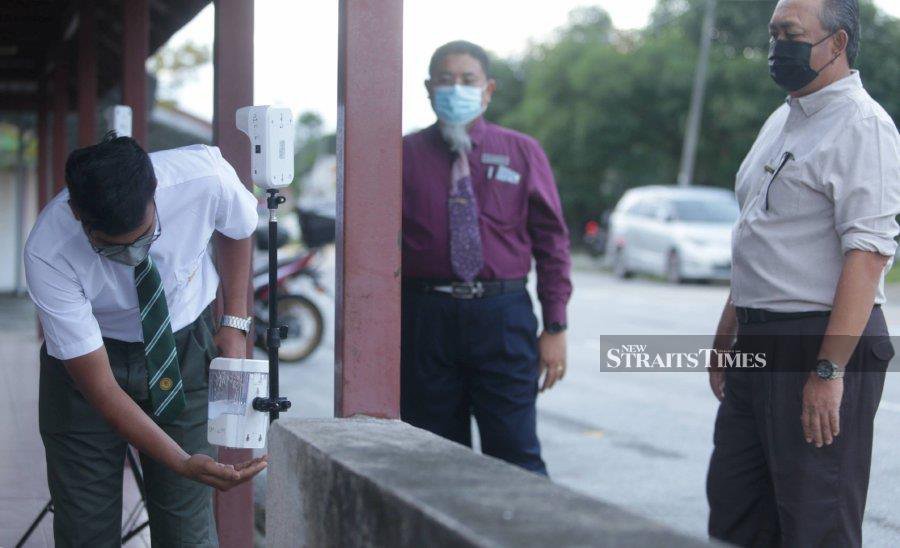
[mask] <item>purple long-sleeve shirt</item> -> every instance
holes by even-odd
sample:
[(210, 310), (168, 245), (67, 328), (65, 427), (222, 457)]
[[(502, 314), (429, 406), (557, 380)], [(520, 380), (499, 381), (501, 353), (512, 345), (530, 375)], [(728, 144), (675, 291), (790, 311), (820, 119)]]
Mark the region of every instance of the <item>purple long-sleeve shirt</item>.
[[(473, 146), (468, 156), (473, 184), (478, 204), (484, 266), (478, 276), (480, 280), (524, 278), (529, 273), (532, 255), (536, 263), (538, 297), (542, 305), (544, 325), (566, 322), (566, 305), (571, 294), (569, 236), (562, 212), (559, 196), (547, 157), (535, 139), (479, 118), (469, 131)], [(436, 124), (421, 131), (405, 136), (403, 142), (403, 204), (402, 273), (404, 278), (455, 279), (450, 262), (448, 210), (447, 205), (451, 168), (454, 156), (445, 142)]]

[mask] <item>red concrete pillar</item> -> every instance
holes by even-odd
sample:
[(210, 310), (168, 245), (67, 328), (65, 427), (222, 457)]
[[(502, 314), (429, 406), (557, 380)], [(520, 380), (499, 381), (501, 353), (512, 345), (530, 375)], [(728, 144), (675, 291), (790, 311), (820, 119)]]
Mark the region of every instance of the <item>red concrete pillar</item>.
[(147, 148), (147, 123), (148, 113), (147, 80), (145, 66), (149, 53), (149, 35), (150, 25), (149, 0), (130, 0), (121, 3), (123, 20), (122, 25), (122, 104), (132, 107), (132, 135), (143, 147)]
[[(238, 131), (235, 124), (235, 112), (238, 108), (253, 104), (253, 24), (254, 0), (215, 0), (214, 80), (214, 117), (213, 122), (214, 140), (225, 158), (230, 162), (246, 186), (252, 187), (250, 172), (250, 151), (246, 136)], [(220, 545), (224, 548), (243, 548), (253, 545), (253, 499), (252, 484), (246, 483), (225, 493), (216, 492), (216, 519)], [(219, 460), (226, 463), (242, 462), (252, 458), (252, 451), (220, 448)], [(248, 286), (248, 310), (252, 310), (252, 292)], [(252, 353), (252, 344), (248, 340), (248, 350)]]
[(68, 73), (68, 68), (64, 61), (58, 61), (53, 74), (53, 108), (52, 151), (52, 187), (54, 196), (65, 186), (65, 164), (68, 154), (67, 129), (67, 118), (69, 106)]
[(36, 178), (38, 202), (37, 203), (38, 213), (42, 210), (48, 199), (49, 194), (47, 182), (47, 177), (50, 166), (50, 139), (49, 116), (49, 102), (47, 96), (46, 84), (43, 79), (40, 84), (38, 102), (37, 133), (37, 173)]
[(399, 418), (400, 350), (400, 248), (402, 153), (401, 130), (402, 40), (403, 0), (341, 0), (339, 12), (338, 189), (337, 282), (335, 368), (335, 415), (341, 417), (360, 415), (391, 418)]
[(97, 71), (96, 8), (94, 0), (81, 0), (79, 8), (79, 25), (77, 43), (78, 53), (77, 71), (78, 139), (78, 146), (82, 147), (94, 144), (97, 124), (96, 116), (97, 104)]

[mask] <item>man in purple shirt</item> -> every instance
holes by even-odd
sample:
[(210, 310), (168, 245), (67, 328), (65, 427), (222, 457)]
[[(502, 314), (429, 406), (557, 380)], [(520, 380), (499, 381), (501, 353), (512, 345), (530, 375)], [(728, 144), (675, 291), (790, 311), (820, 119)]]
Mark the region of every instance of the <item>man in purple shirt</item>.
[[(489, 76), (489, 59), (481, 47), (461, 40), (440, 46), (432, 56), (426, 88), (439, 121), (434, 125), (403, 138), (403, 290), (401, 415), (405, 421), (471, 447), (470, 415), (476, 416), (483, 452), (546, 475), (535, 427), (535, 402), (542, 372), (541, 390), (551, 388), (565, 373), (566, 305), (571, 294), (569, 240), (554, 179), (546, 156), (535, 139), (485, 121), (482, 116), (497, 85)], [(538, 339), (538, 325), (525, 284), (533, 257), (536, 263), (537, 291), (543, 314), (543, 331)]]

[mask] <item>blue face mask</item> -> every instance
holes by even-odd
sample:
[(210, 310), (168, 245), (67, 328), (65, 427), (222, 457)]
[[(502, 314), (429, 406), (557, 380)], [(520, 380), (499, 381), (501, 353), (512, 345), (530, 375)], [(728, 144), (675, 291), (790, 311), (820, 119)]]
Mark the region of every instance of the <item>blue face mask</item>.
[(455, 86), (441, 86), (434, 88), (432, 100), (433, 108), (439, 119), (445, 123), (454, 124), (466, 124), (477, 118), (483, 111), (482, 104), (483, 88), (478, 86), (453, 85)]

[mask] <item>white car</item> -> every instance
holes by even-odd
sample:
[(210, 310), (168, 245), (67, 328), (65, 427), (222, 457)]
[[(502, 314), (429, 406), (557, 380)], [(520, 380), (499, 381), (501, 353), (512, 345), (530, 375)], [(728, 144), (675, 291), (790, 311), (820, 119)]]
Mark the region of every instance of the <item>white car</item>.
[(661, 276), (674, 284), (685, 280), (728, 280), (731, 272), (731, 231), (739, 215), (739, 208), (732, 191), (711, 187), (683, 187), (658, 185), (632, 188), (623, 195), (610, 218), (607, 256), (617, 276), (625, 279), (635, 273), (643, 273)]

